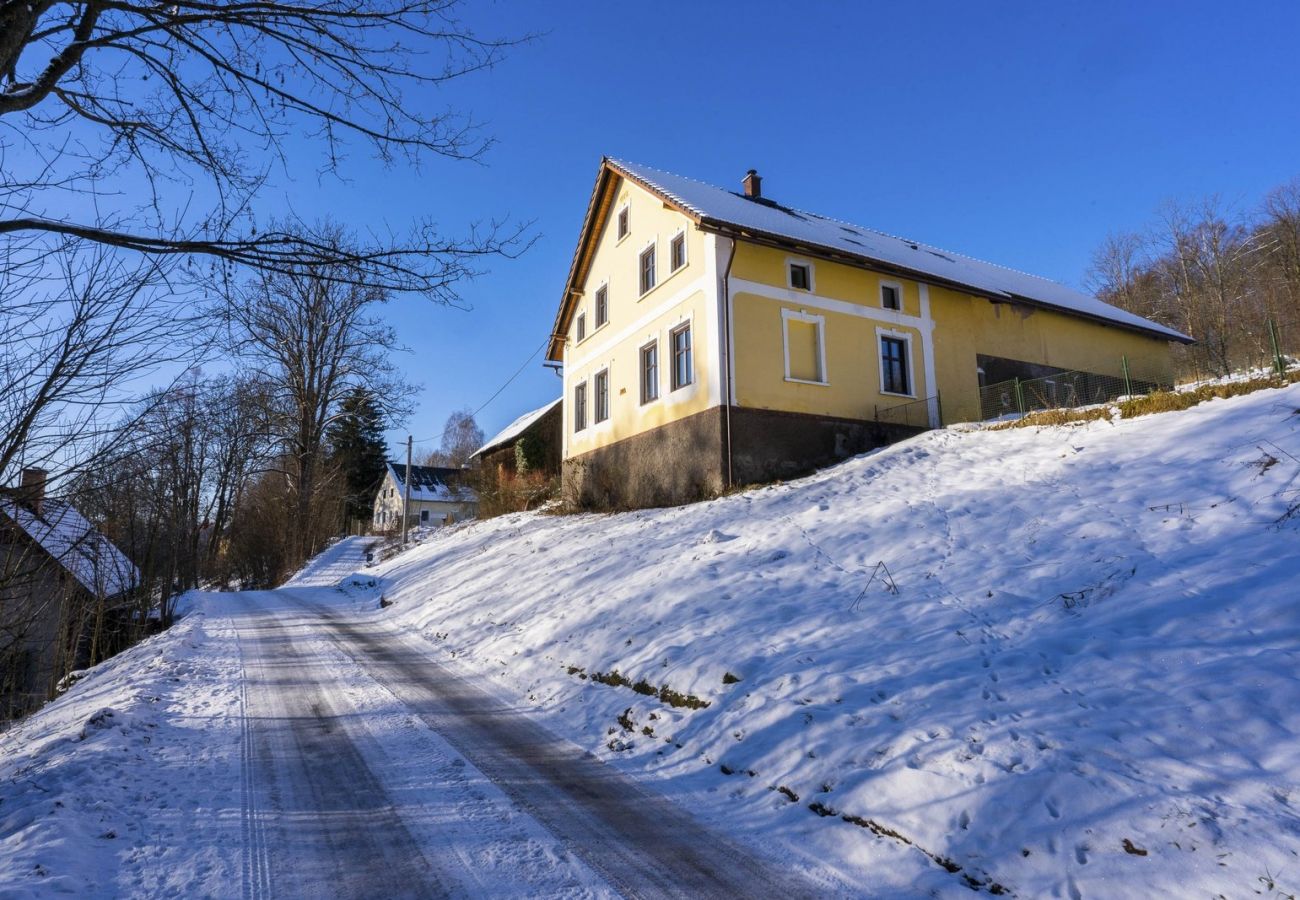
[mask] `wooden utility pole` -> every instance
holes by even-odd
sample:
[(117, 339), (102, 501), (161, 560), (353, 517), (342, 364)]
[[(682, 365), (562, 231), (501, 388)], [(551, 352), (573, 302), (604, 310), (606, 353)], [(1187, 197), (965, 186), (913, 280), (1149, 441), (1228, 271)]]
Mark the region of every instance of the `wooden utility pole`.
[(412, 462), (412, 436), (408, 435), (406, 463), (404, 485), (404, 493), (402, 513), (402, 520), (401, 543), (404, 548), (407, 543), (407, 536), (409, 516), (409, 509)]

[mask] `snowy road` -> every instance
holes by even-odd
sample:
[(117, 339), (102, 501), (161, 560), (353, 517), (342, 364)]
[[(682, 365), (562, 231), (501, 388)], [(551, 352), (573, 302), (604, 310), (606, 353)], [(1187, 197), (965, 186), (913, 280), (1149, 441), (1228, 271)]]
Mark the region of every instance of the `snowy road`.
[(752, 855), (696, 822), (688, 813), (535, 723), (528, 716), (438, 663), (426, 642), (397, 633), (379, 620), (347, 612), (328, 588), (304, 586), (220, 596), (221, 613), (209, 604), (209, 616), (228, 616), (237, 635), (245, 675), (242, 777), (243, 897), (543, 895), (654, 897), (822, 896), (839, 892), (837, 884), (814, 885)]

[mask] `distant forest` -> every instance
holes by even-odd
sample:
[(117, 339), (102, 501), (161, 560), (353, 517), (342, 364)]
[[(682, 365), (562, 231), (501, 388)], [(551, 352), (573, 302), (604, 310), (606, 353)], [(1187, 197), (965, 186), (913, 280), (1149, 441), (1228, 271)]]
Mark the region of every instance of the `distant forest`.
[(1299, 177), (1273, 190), (1254, 208), (1239, 211), (1215, 196), (1195, 203), (1165, 203), (1148, 229), (1111, 235), (1095, 254), (1086, 285), (1103, 300), (1194, 337), (1198, 343), (1175, 349), (1176, 374), (1183, 379), (1225, 375), (1232, 371), (1271, 365), (1275, 338), (1280, 352), (1291, 357), (1300, 356), (1300, 181)]

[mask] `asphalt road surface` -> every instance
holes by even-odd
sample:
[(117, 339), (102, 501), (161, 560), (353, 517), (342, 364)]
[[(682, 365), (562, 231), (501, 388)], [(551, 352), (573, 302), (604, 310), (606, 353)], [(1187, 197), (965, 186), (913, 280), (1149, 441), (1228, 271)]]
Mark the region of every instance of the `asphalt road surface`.
[(222, 595), (222, 606), (237, 630), (244, 674), (241, 799), (244, 897), (424, 897), (505, 895), (733, 898), (835, 896), (846, 891), (829, 877), (821, 885), (752, 854), (695, 820), (688, 812), (539, 725), (530, 716), (439, 663), (430, 644), (330, 604), (321, 587), (288, 587), (275, 591)]

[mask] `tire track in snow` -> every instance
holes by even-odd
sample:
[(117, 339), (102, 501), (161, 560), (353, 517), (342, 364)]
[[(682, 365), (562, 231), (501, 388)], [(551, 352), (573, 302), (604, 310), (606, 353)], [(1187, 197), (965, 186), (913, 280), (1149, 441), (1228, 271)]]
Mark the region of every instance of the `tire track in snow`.
[[(269, 614), (255, 615), (242, 628), (241, 654), (246, 646), (244, 685), (248, 696), (249, 806), (255, 806), (260, 791), (268, 801), (265, 811), (257, 811), (256, 822), (271, 822), (272, 836), (258, 823), (249, 830), (250, 876), (245, 896), (252, 900), (273, 895), (324, 897), (445, 897), (453, 893), (412, 836), (358, 743), (364, 737), (352, 731), (323, 689), (319, 660), (296, 646), (290, 626)], [(272, 865), (276, 882), (272, 891)]]
[(256, 771), (244, 652), (238, 633), (232, 626), (240, 662), (240, 693), (241, 729), (240, 737), (241, 801), (241, 831), (243, 839), (242, 882), (242, 896), (247, 900), (261, 900), (272, 896), (264, 821), (258, 808), (256, 785)]
[(752, 856), (719, 833), (700, 825), (687, 811), (637, 785), (631, 778), (557, 737), (488, 692), (464, 680), (431, 658), (428, 649), (383, 627), (371, 628), (334, 616), (297, 594), (281, 589), (317, 615), (339, 650), (388, 690), (515, 802), (620, 894), (630, 898), (794, 898), (836, 896), (847, 892), (828, 878), (820, 885)]

